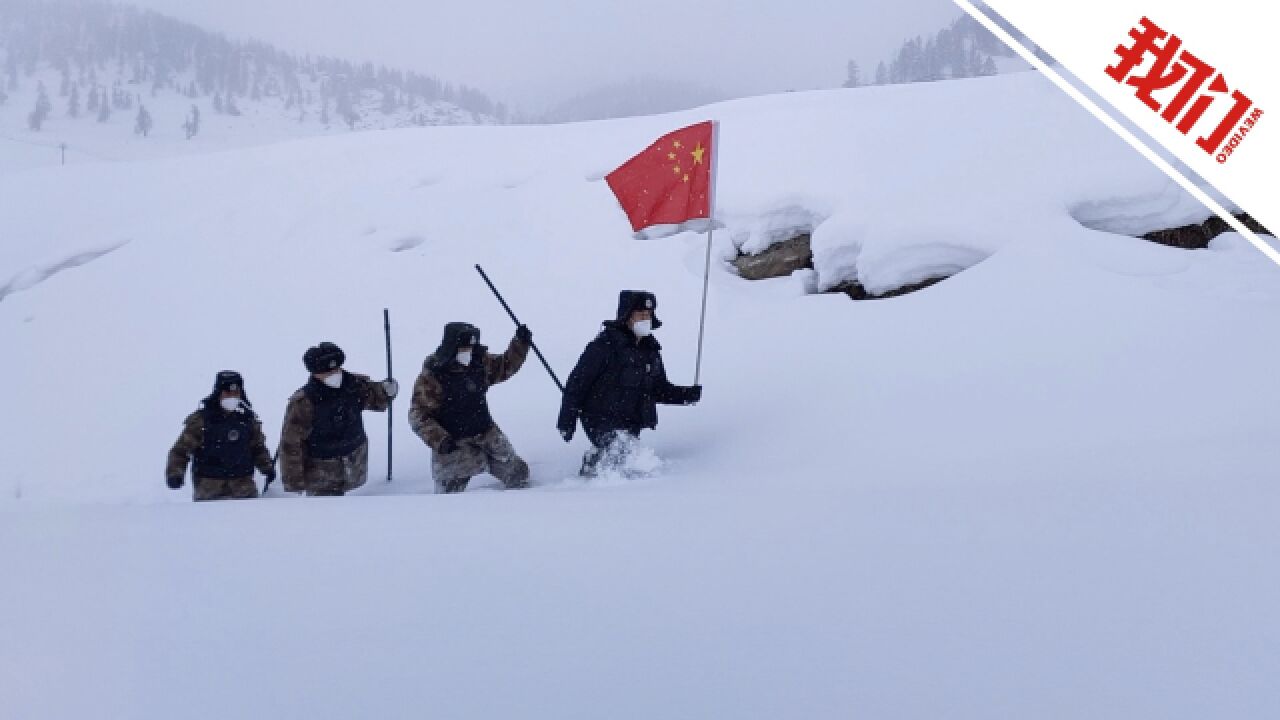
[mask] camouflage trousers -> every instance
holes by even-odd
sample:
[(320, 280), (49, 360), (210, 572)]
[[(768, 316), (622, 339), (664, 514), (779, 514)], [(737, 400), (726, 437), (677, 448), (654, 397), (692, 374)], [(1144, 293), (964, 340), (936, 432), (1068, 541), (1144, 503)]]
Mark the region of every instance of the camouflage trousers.
[(350, 454), (344, 457), (328, 459), (306, 459), (304, 472), (305, 484), (305, 492), (307, 496), (340, 496), (365, 484), (368, 476), (368, 444), (366, 441)]
[(252, 476), (239, 478), (226, 479), (216, 478), (196, 478), (193, 483), (194, 500), (198, 501), (257, 498), (259, 493)]
[(487, 432), (457, 442), (457, 449), (447, 454), (433, 453), (432, 470), (437, 493), (453, 493), (465, 491), (471, 476), (488, 472), (501, 481), (507, 489), (526, 488), (528, 484), (529, 469), (527, 463), (519, 457), (503, 431), (495, 424)]

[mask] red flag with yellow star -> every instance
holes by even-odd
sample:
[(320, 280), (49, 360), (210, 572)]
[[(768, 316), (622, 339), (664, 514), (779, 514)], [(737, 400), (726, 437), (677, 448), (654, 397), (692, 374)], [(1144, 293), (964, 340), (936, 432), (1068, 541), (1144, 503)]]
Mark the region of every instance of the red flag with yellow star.
[(695, 219), (709, 219), (711, 213), (713, 141), (715, 134), (713, 121), (706, 121), (668, 133), (605, 177), (629, 219), (633, 230), (637, 232), (656, 225), (679, 225)]

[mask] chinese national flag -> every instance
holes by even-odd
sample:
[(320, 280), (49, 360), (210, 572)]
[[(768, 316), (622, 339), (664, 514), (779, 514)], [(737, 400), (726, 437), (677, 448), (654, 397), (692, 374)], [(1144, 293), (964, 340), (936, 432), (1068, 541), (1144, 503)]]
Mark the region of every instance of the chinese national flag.
[(654, 225), (677, 225), (693, 219), (710, 218), (714, 122), (707, 121), (674, 131), (664, 136), (606, 176), (606, 180), (629, 219), (633, 230), (637, 232)]

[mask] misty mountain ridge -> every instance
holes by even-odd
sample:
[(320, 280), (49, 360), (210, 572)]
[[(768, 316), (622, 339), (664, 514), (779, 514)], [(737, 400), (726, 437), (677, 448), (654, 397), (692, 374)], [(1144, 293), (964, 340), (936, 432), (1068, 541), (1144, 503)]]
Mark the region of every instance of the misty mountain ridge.
[(39, 0), (6, 0), (0, 4), (0, 170), (57, 163), (51, 150), (67, 143), (69, 160), (122, 159), (249, 145), (320, 134), (416, 126), (494, 124), (508, 121), (508, 109), (475, 89), (449, 83), (429, 75), (339, 59), (284, 52), (264, 42), (234, 40), (146, 9), (95, 2), (43, 2)]
[(598, 120), (659, 114), (684, 110), (729, 99), (728, 94), (714, 88), (694, 83), (659, 77), (638, 77), (617, 83), (605, 84), (560, 103), (542, 115), (541, 121), (551, 123)]
[[(871, 85), (902, 84), (988, 76), (1031, 69), (1031, 65), (1019, 57), (1016, 52), (971, 16), (963, 14), (932, 35), (907, 38), (888, 62), (881, 60), (873, 71), (867, 71), (854, 60), (847, 62), (844, 87), (849, 88)], [(1051, 61), (1050, 57), (1016, 29), (999, 20), (1003, 28), (1043, 59)]]

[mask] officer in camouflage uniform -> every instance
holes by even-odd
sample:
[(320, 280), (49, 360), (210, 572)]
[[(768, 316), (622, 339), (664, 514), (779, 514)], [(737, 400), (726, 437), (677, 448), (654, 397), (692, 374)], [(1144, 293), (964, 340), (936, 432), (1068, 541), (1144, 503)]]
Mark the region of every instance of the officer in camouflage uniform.
[(528, 487), (529, 467), (517, 454), (506, 436), (491, 417), (486, 397), (489, 387), (512, 377), (524, 363), (531, 345), (531, 333), (525, 325), (519, 326), (505, 353), (497, 356), (488, 354), (486, 347), (479, 344), (480, 331), (472, 325), (460, 322), (446, 324), (439, 348), (426, 359), (415, 385), (409, 416), (412, 429), (433, 451), (432, 470), (437, 492), (454, 493), (465, 491), (471, 477), (487, 471), (500, 480), (507, 489)]
[(168, 454), (166, 481), (171, 490), (182, 488), (189, 460), (194, 459), (193, 476), (194, 499), (198, 501), (258, 497), (258, 491), (252, 477), (255, 466), (271, 482), (275, 476), (273, 461), (267, 449), (264, 434), (245, 392), (241, 375), (233, 370), (217, 373), (212, 393), (201, 401), (201, 407), (186, 418), (183, 431)]
[(668, 381), (661, 355), (661, 346), (651, 333), (663, 325), (656, 316), (656, 296), (649, 292), (624, 290), (620, 292), (615, 319), (603, 323), (603, 328), (596, 338), (586, 346), (565, 386), (557, 427), (565, 442), (571, 441), (579, 419), (593, 447), (585, 454), (580, 474), (593, 477), (601, 465), (611, 469), (623, 467), (636, 439), (644, 428), (655, 429), (658, 421), (656, 404), (693, 405), (702, 398), (702, 385), (676, 386)]
[(302, 360), (311, 376), (306, 384), (291, 396), (286, 409), (279, 453), (284, 490), (291, 492), (304, 492), (309, 496), (340, 496), (365, 484), (368, 472), (368, 442), (361, 416), (364, 410), (386, 411), (398, 392), (398, 383), (390, 378), (377, 383), (366, 376), (343, 371), (345, 355), (338, 346), (329, 341), (307, 350)]

